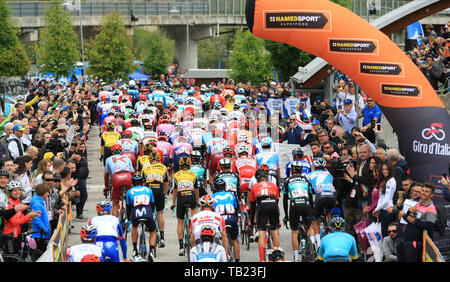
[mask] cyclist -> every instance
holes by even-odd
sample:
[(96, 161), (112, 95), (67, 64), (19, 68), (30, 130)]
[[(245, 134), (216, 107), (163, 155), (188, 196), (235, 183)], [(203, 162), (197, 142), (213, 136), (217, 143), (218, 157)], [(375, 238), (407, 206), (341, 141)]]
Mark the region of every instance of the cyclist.
[(101, 151), (100, 149), (101, 158), (103, 161), (104, 166), (106, 162), (106, 159), (112, 155), (111, 148), (111, 146), (117, 143), (121, 136), (118, 132), (115, 132), (115, 124), (112, 122), (107, 122), (105, 126), (106, 131), (102, 133), (101, 138)]
[(149, 187), (143, 186), (145, 180), (139, 175), (135, 175), (132, 180), (133, 182), (133, 187), (127, 191), (126, 206), (127, 204), (127, 219), (130, 219), (132, 225), (131, 232), (131, 236), (133, 248), (133, 257), (138, 256), (137, 244), (138, 238), (138, 231), (139, 221), (143, 219), (145, 220), (145, 224), (150, 232), (149, 241), (149, 251), (148, 262), (154, 262), (156, 239), (156, 226), (153, 215), (153, 210), (151, 205), (154, 203), (154, 196), (152, 191)]
[(137, 141), (133, 139), (133, 132), (130, 130), (125, 130), (122, 134), (122, 138), (116, 142), (121, 145), (123, 149), (122, 151), (122, 155), (129, 157), (132, 162), (134, 168), (136, 168), (137, 160), (137, 156), (139, 153), (139, 145)]
[(319, 158), (314, 158), (313, 165), (315, 170), (308, 174), (308, 178), (312, 185), (314, 189), (315, 199), (314, 208), (314, 218), (312, 222), (312, 226), (314, 231), (314, 235), (316, 242), (316, 246), (319, 247), (321, 243), (319, 220), (320, 216), (327, 210), (327, 222), (330, 222), (331, 216), (330, 211), (335, 207), (336, 203), (335, 189), (333, 183), (333, 177), (330, 172), (327, 171), (326, 168), (327, 161), (321, 157)]
[[(223, 150), (223, 154), (224, 158), (228, 158), (231, 162), (231, 171), (235, 173), (237, 173), (236, 163), (236, 159), (234, 157), (235, 152), (234, 151), (232, 147), (228, 146), (226, 146)], [(220, 162), (217, 169), (220, 171)]]
[(133, 165), (130, 159), (126, 156), (121, 156), (122, 150), (122, 146), (118, 144), (115, 144), (111, 147), (113, 155), (109, 157), (106, 161), (105, 172), (105, 186), (104, 193), (109, 191), (110, 178), (110, 174), (112, 174), (111, 181), (112, 192), (111, 193), (111, 198), (113, 202), (112, 207), (112, 215), (117, 216), (118, 212), (118, 203), (122, 192), (121, 189), (124, 188), (129, 189), (132, 185), (132, 175), (134, 171)]
[(164, 164), (164, 152), (160, 149), (158, 147), (158, 142), (156, 137), (150, 137), (147, 142), (149, 142), (145, 144), (150, 144), (152, 146), (152, 150), (153, 152), (157, 152), (160, 156), (160, 163), (163, 164)]
[[(292, 176), (286, 179), (283, 188), (283, 207), (285, 215), (283, 221), (286, 225), (288, 218), (291, 229), (291, 234), (293, 253), (294, 260), (295, 262), (299, 261), (298, 251), (299, 247), (298, 237), (299, 229), (299, 218), (302, 217), (306, 225), (306, 230), (310, 230), (309, 229), (313, 215), (313, 189), (311, 184), (306, 177), (302, 175), (302, 161), (294, 161), (291, 166), (292, 172)], [(289, 200), (289, 206), (287, 205)]]
[(204, 165), (203, 165), (201, 153), (198, 151), (193, 151), (191, 154), (192, 166), (191, 164), (190, 170), (196, 173), (199, 183), (200, 187), (199, 188), (199, 196), (202, 197), (202, 196), (207, 194), (206, 190), (207, 186), (207, 176), (206, 171), (207, 171)]
[(204, 225), (201, 230), (200, 243), (198, 244), (190, 250), (190, 262), (228, 262), (226, 251), (223, 246), (215, 242), (216, 233), (215, 228), (211, 225)]
[(232, 242), (228, 242), (228, 244), (233, 244), (234, 250), (234, 254), (236, 262), (239, 262), (240, 258), (240, 245), (238, 239), (239, 231), (238, 222), (239, 208), (236, 197), (230, 191), (225, 191), (226, 187), (225, 181), (219, 178), (215, 181), (214, 186), (215, 192), (212, 196), (214, 203), (214, 211), (222, 216), (225, 221), (225, 225), (231, 226), (228, 230)]
[(230, 159), (225, 157), (219, 161), (220, 170), (215, 176), (214, 180), (215, 182), (219, 179), (222, 179), (226, 184), (226, 191), (228, 192), (232, 192), (236, 198), (236, 199), (240, 199), (241, 195), (240, 188), (240, 182), (239, 177), (237, 173), (232, 172), (231, 167), (232, 164)]
[[(240, 182), (240, 189), (242, 194), (247, 194), (249, 190), (250, 181), (255, 175), (258, 167), (256, 162), (253, 158), (249, 156), (249, 148), (246, 146), (239, 146), (235, 149), (238, 155), (238, 159), (236, 161), (236, 165)], [(244, 197), (245, 201), (247, 201), (247, 197)]]
[(309, 162), (307, 161), (303, 161), (302, 158), (304, 157), (304, 153), (301, 147), (297, 147), (292, 150), (293, 161), (286, 164), (286, 178), (290, 177), (291, 175), (291, 164), (295, 161), (300, 161), (302, 164), (302, 173), (307, 174), (309, 174), (311, 171), (311, 166)]
[(228, 146), (228, 142), (223, 138), (223, 129), (215, 128), (212, 132), (214, 137), (206, 144), (206, 164), (208, 168), (209, 172), (209, 178), (210, 186), (212, 186), (214, 179), (214, 175), (217, 169), (218, 163), (224, 156), (223, 153), (223, 149)]
[(322, 243), (320, 246), (317, 259), (321, 261), (330, 262), (345, 262), (356, 261), (358, 257), (357, 245), (354, 237), (350, 234), (344, 231), (346, 223), (344, 219), (340, 217), (334, 217), (330, 223), (330, 228), (332, 232), (323, 237)]
[(179, 159), (179, 166), (180, 170), (174, 174), (173, 179), (173, 203), (172, 208), (176, 206), (177, 226), (177, 233), (179, 241), (180, 247), (179, 255), (182, 256), (183, 254), (183, 228), (185, 212), (185, 208), (189, 208), (193, 217), (197, 212), (197, 205), (199, 197), (198, 184), (198, 180), (197, 176), (194, 172), (190, 171), (190, 167), (192, 163), (191, 158), (184, 156)]
[(191, 152), (193, 151), (193, 147), (189, 142), (188, 144), (188, 139), (186, 135), (182, 132), (180, 132), (180, 133), (177, 138), (177, 139), (172, 146), (171, 155), (170, 153), (170, 158), (173, 159), (173, 166), (174, 172), (176, 172), (180, 169), (178, 164), (179, 164), (180, 159), (184, 157), (190, 157)]
[(250, 218), (253, 219), (256, 212), (256, 222), (258, 229), (258, 246), (261, 263), (265, 261), (265, 232), (267, 228), (267, 223), (270, 223), (270, 234), (273, 239), (273, 246), (278, 248), (280, 244), (278, 232), (279, 223), (279, 210), (278, 206), (279, 196), (279, 187), (275, 184), (268, 181), (269, 175), (268, 170), (263, 170), (261, 169), (257, 171), (256, 176), (258, 183), (251, 188), (250, 195), (250, 204), (251, 208), (250, 213)]
[(172, 149), (172, 145), (168, 142), (167, 141), (168, 136), (166, 132), (162, 131), (161, 131), (159, 132), (158, 133), (158, 137), (157, 146), (163, 153), (163, 155), (164, 165), (169, 169), (172, 163), (172, 160), (169, 158), (171, 149)]
[(66, 262), (104, 262), (103, 252), (102, 248), (96, 245), (95, 244), (98, 232), (95, 226), (91, 225), (86, 225), (80, 228), (80, 236), (82, 244), (75, 245), (67, 249), (66, 254)]
[(97, 230), (97, 235), (95, 244), (100, 247), (103, 251), (105, 261), (114, 262), (120, 262), (118, 246), (117, 245), (117, 241), (119, 241), (121, 247), (123, 259), (126, 260), (127, 256), (127, 246), (125, 237), (120, 220), (115, 216), (111, 215), (112, 207), (111, 203), (108, 201), (99, 201), (96, 206), (96, 210), (98, 215), (93, 218), (89, 220), (88, 225), (93, 225)]
[(137, 166), (136, 170), (138, 174), (141, 174), (143, 169), (144, 168), (150, 164), (149, 157), (149, 156), (153, 151), (153, 146), (150, 144), (148, 143), (142, 146), (141, 155), (138, 159), (137, 162)]
[(264, 137), (260, 143), (262, 150), (257, 154), (256, 154), (255, 158), (257, 162), (258, 166), (265, 165), (269, 166), (269, 175), (270, 175), (276, 178), (277, 186), (280, 182), (280, 174), (281, 160), (277, 152), (271, 150), (273, 143), (271, 137)]
[(164, 237), (165, 223), (163, 211), (165, 206), (165, 196), (168, 192), (169, 186), (169, 179), (167, 167), (161, 164), (161, 159), (160, 155), (156, 152), (152, 152), (149, 156), (150, 165), (146, 166), (142, 171), (141, 175), (145, 181), (147, 186), (150, 187), (153, 193), (155, 201), (154, 202), (154, 209), (156, 209), (157, 215), (158, 226), (160, 231), (161, 238), (160, 243), (161, 248), (165, 247)]
[(228, 248), (228, 242), (226, 232), (226, 227), (224, 218), (214, 211), (214, 199), (209, 195), (205, 195), (200, 198), (200, 207), (201, 211), (193, 216), (192, 216), (190, 228), (191, 236), (191, 242), (192, 246), (196, 245), (199, 241), (201, 233), (202, 226), (207, 225), (212, 225), (215, 229), (217, 242), (221, 239), (222, 245), (227, 252)]

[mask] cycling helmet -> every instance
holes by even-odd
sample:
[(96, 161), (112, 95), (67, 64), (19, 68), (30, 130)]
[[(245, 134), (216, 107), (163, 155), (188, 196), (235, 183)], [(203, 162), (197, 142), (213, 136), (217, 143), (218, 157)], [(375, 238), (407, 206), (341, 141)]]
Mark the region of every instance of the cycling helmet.
[(269, 252), (268, 253), (268, 260), (271, 261), (277, 261), (284, 258), (285, 256), (284, 250), (281, 248), (277, 248), (279, 249), (273, 249)]
[(131, 127), (140, 127), (140, 121), (137, 119), (132, 119), (130, 122)]
[(243, 88), (239, 88), (238, 91), (239, 94), (245, 94), (245, 90)]
[(214, 206), (214, 202), (213, 198), (209, 195), (205, 195), (200, 198), (200, 206), (203, 207), (208, 207), (213, 208)]
[(0, 169), (0, 176), (5, 176), (9, 178), (10, 176), (9, 172), (5, 169)]
[(115, 144), (111, 146), (111, 150), (114, 154), (118, 154), (122, 153), (123, 149), (123, 147), (119, 144)]
[(111, 122), (109, 122), (105, 125), (105, 129), (107, 130), (110, 129), (114, 129), (115, 128), (115, 124)]
[(150, 122), (148, 122), (148, 121), (144, 123), (144, 129), (152, 129), (153, 128)]
[(262, 177), (263, 177), (267, 178), (269, 173), (269, 169), (267, 165), (261, 165), (258, 169), (255, 175), (255, 178), (258, 179)]
[(302, 172), (302, 168), (303, 166), (302, 162), (298, 161), (293, 161), (291, 165), (291, 168), (292, 172), (296, 172), (296, 173), (300, 172), (300, 173)]
[(81, 241), (84, 243), (90, 243), (94, 242), (97, 236), (98, 232), (95, 226), (96, 225), (83, 225), (85, 226), (81, 227), (80, 232)]
[(12, 189), (18, 188), (22, 189), (23, 188), (21, 183), (19, 182), (17, 182), (13, 180), (11, 180), (6, 186), (6, 190), (9, 191), (14, 190)]
[(186, 165), (186, 166), (190, 166), (192, 163), (191, 158), (186, 156), (182, 156), (184, 157), (181, 157), (179, 161), (179, 165), (180, 167)]
[(297, 147), (292, 150), (292, 155), (294, 159), (302, 159), (304, 155), (304, 153), (301, 147)]
[(158, 131), (158, 140), (166, 141), (167, 139), (167, 135), (164, 131), (160, 131), (159, 133)]
[(267, 137), (269, 136), (265, 137), (261, 140), (261, 147), (264, 148), (271, 148), (272, 144), (272, 141), (271, 137)]
[(153, 146), (154, 147), (158, 146), (157, 145), (157, 139), (153, 137), (151, 137), (148, 139), (148, 143), (146, 144), (149, 144)]
[(151, 152), (149, 156), (149, 160), (150, 162), (155, 160), (159, 162), (161, 161), (161, 155), (157, 152)]
[(327, 163), (327, 162), (324, 158), (318, 157), (320, 158), (314, 158), (313, 164), (316, 168), (320, 167), (325, 168)]
[(244, 145), (240, 145), (242, 146), (237, 146), (236, 149), (236, 153), (239, 155), (243, 153), (249, 154), (249, 147)]
[(143, 185), (143, 184), (145, 181), (141, 175), (137, 174), (133, 176), (132, 181), (133, 186), (139, 186)]
[(108, 213), (112, 210), (112, 206), (110, 202), (108, 201), (101, 201), (97, 203), (96, 208), (97, 212), (100, 216), (102, 214), (106, 214)]
[(240, 105), (236, 103), (234, 103), (233, 108), (235, 110), (240, 110)]
[(156, 88), (162, 88), (162, 84), (159, 82), (158, 81), (155, 85)]
[(131, 138), (133, 137), (133, 132), (130, 130), (125, 130), (124, 132), (123, 130), (122, 137), (123, 138), (128, 138), (126, 137)]
[(202, 157), (201, 153), (198, 151), (193, 151), (192, 150), (191, 155), (192, 162), (197, 162), (197, 163), (201, 161)]
[(217, 121), (218, 119), (219, 118), (215, 115), (210, 115), (209, 118), (209, 122)]
[(334, 232), (338, 232), (343, 230), (346, 224), (345, 220), (341, 217), (337, 216), (335, 218), (334, 216), (330, 222), (330, 227)]
[(93, 254), (88, 254), (84, 256), (80, 261), (81, 262), (101, 262), (101, 260), (97, 255)]
[(229, 111), (225, 108), (220, 108), (220, 110), (219, 110), (221, 115), (223, 116), (227, 116), (228, 112)]
[(220, 191), (225, 190), (226, 186), (226, 185), (225, 181), (219, 178), (220, 179), (216, 179), (214, 183), (214, 190), (216, 191)]
[(222, 108), (222, 104), (218, 101), (217, 101), (215, 102), (214, 103), (214, 109), (219, 110)]
[(202, 226), (201, 231), (201, 237), (206, 236), (204, 237), (214, 238), (216, 234), (216, 232), (214, 228), (211, 224), (206, 224)]
[(136, 84), (137, 83), (133, 80), (130, 80), (128, 84), (130, 85), (128, 86), (135, 86)]
[(232, 148), (228, 146), (223, 149), (223, 154), (224, 156), (228, 154), (232, 156), (233, 156), (234, 152)]
[(222, 170), (226, 169), (230, 169), (231, 165), (231, 160), (228, 158), (223, 158), (219, 161), (220, 169)]
[(143, 144), (142, 151), (145, 155), (150, 155), (150, 154), (153, 150), (153, 146), (151, 144), (148, 143), (144, 145)]
[(131, 118), (132, 117), (136, 117), (136, 113), (133, 109), (131, 112), (130, 110), (129, 117)]

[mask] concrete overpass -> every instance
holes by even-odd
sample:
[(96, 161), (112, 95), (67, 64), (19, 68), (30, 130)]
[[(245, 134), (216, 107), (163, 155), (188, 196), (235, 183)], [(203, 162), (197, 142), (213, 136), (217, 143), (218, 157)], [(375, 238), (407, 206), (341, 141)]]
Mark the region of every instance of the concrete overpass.
[[(360, 15), (377, 28), (387, 35), (390, 36), (413, 23), (428, 17), (432, 19), (440, 18), (438, 17), (429, 17), (431, 16), (450, 7), (450, 0), (416, 0), (414, 1), (397, 1), (404, 5), (396, 8), (377, 18), (366, 14)], [(294, 81), (298, 83), (304, 88), (312, 88), (329, 75), (335, 69), (321, 58), (317, 57), (304, 67), (300, 68), (296, 74), (291, 77)], [(440, 17), (441, 21), (441, 24), (446, 24), (447, 20), (450, 19), (450, 13), (445, 17)], [(425, 23), (436, 23), (435, 20), (429, 20)], [(356, 1), (353, 3), (360, 2), (361, 1)]]
[[(83, 30), (92, 33), (94, 28), (102, 24), (103, 16), (111, 12), (117, 12), (122, 15), (128, 33), (132, 34), (134, 26), (149, 27), (159, 27), (165, 31), (169, 38), (175, 41), (175, 56), (178, 62), (179, 71), (183, 72), (189, 69), (198, 67), (197, 50), (198, 41), (204, 39), (215, 36), (220, 28), (233, 27), (246, 27), (245, 12), (245, 0), (198, 0), (196, 1), (172, 2), (134, 2), (130, 1), (124, 2), (89, 2), (81, 3), (81, 19)], [(11, 2), (8, 4), (11, 11), (12, 19), (21, 30), (23, 41), (37, 41), (39, 37), (39, 29), (43, 28), (45, 23), (45, 2)], [(80, 15), (78, 10), (69, 10), (72, 23), (76, 28), (80, 28)]]

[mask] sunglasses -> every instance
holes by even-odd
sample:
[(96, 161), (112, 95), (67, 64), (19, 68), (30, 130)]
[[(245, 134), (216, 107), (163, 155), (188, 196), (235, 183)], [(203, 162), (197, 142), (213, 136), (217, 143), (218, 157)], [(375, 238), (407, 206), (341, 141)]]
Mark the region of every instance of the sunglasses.
[(388, 230), (388, 233), (396, 233), (396, 230)]
[(46, 181), (50, 182), (51, 181), (55, 181), (55, 179), (43, 179)]

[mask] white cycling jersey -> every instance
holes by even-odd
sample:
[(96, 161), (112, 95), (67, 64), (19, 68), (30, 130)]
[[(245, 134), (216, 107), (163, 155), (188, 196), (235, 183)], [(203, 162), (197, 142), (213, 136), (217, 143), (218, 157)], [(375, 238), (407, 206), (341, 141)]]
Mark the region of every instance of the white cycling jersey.
[(204, 210), (194, 215), (191, 220), (191, 226), (190, 230), (196, 240), (200, 239), (201, 232), (203, 225), (210, 225), (214, 226), (216, 232), (216, 236), (219, 240), (221, 238), (221, 234), (225, 229), (225, 222), (223, 218), (218, 213), (208, 210)]
[(95, 244), (83, 243), (85, 244), (81, 244), (73, 246), (68, 249), (66, 254), (67, 262), (81, 262), (84, 257), (91, 254), (98, 256), (101, 260), (102, 256), (102, 249), (96, 245)]
[(220, 244), (208, 242), (203, 242), (197, 245), (190, 250), (190, 262), (228, 262), (225, 249)]
[(89, 221), (89, 225), (93, 224), (96, 228), (98, 233), (97, 232), (97, 237), (104, 236), (112, 236), (118, 238), (119, 236), (119, 231), (118, 229), (120, 225), (120, 220), (116, 217), (112, 215), (104, 215), (100, 216), (97, 216), (93, 218)]

